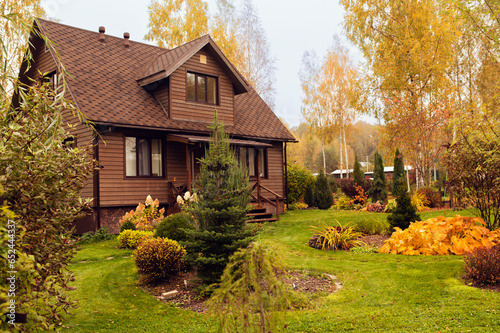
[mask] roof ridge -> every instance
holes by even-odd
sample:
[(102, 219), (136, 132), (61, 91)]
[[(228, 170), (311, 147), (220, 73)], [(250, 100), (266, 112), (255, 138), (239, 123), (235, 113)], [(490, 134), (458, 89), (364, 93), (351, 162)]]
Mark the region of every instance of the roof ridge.
[[(98, 32), (87, 29), (77, 27), (70, 25), (41, 18), (36, 18), (34, 19), (44, 24), (55, 24), (64, 26), (69, 28), (87, 32), (92, 33), (97, 35), (100, 33)], [(163, 48), (156, 45), (155, 45), (129, 39), (129, 42), (146, 46), (154, 48), (165, 51), (170, 51), (173, 49)], [(108, 34), (105, 34), (106, 36), (107, 37), (118, 40), (123, 40), (123, 37), (120, 37)]]

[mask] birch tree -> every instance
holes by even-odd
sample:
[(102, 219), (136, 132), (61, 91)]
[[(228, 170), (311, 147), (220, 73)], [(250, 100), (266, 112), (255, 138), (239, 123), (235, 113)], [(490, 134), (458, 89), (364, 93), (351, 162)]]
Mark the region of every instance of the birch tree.
[(356, 92), (356, 73), (350, 60), (347, 49), (341, 45), (339, 39), (335, 38), (333, 46), (329, 50), (324, 60), (320, 65), (315, 54), (306, 51), (303, 56), (302, 67), (299, 75), (304, 95), (302, 113), (307, 121), (322, 141), (323, 146), (333, 140), (333, 135), (338, 134), (340, 146), (340, 160), (341, 178), (343, 177), (344, 159), (345, 157), (345, 168), (349, 171), (348, 153), (346, 135), (347, 129), (355, 120), (356, 113), (354, 107)]
[(448, 73), (453, 63), (456, 41), (459, 35), (456, 25), (456, 11), (448, 2), (437, 0), (424, 0), (420, 1), (406, 0), (396, 2), (391, 0), (372, 1), (368, 0), (340, 0), (346, 11), (345, 20), (345, 29), (350, 40), (358, 46), (364, 54), (369, 71), (366, 78), (371, 94), (378, 97), (381, 108), (380, 116), (387, 126), (385, 133), (386, 143), (393, 147), (400, 146), (416, 168), (418, 177), (417, 186), (429, 185), (429, 174), (434, 162), (439, 156), (446, 131), (452, 101)]

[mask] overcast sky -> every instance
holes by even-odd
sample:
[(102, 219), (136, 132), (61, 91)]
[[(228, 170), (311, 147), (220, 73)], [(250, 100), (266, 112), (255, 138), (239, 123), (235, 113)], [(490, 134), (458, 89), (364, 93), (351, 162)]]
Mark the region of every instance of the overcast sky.
[[(342, 33), (341, 23), (343, 16), (343, 11), (337, 0), (254, 0), (270, 44), (272, 54), (277, 60), (276, 86), (277, 90), (275, 113), (291, 126), (295, 126), (299, 124), (302, 118), (300, 111), (302, 94), (298, 74), (300, 67), (303, 53), (307, 50), (314, 50), (319, 56), (323, 56), (331, 43), (333, 35)], [(105, 26), (107, 34), (122, 37), (124, 32), (130, 32), (131, 40), (142, 41), (147, 31), (148, 18), (147, 11), (148, 0), (43, 0), (43, 5), (49, 17), (53, 17), (59, 19), (61, 23), (98, 32), (98, 26)]]

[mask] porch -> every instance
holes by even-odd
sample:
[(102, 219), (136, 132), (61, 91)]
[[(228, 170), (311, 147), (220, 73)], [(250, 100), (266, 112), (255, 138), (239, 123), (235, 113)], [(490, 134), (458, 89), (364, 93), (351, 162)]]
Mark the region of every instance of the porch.
[[(249, 222), (254, 222), (275, 221), (279, 220), (279, 216), (284, 207), (283, 202), (283, 196), (270, 187), (275, 183), (269, 180), (276, 169), (273, 164), (275, 159), (274, 156), (278, 150), (272, 144), (250, 140), (230, 139), (230, 143), (234, 147), (237, 157), (242, 163), (246, 162), (249, 167), (250, 171), (251, 198), (252, 210), (248, 215), (250, 218)], [(177, 196), (182, 195), (187, 191), (195, 187), (195, 181), (200, 173), (199, 163), (196, 161), (203, 156), (210, 139), (209, 137), (204, 136), (186, 135), (176, 134), (167, 136), (167, 143), (181, 143), (183, 148), (185, 161), (185, 177), (169, 177), (169, 173), (167, 170), (167, 202), (168, 210), (174, 212), (179, 210), (177, 203)], [(280, 179), (283, 179), (282, 163), (280, 166)], [(280, 190), (284, 189), (282, 180), (279, 184)], [(282, 150), (280, 146), (279, 151), (282, 159)]]

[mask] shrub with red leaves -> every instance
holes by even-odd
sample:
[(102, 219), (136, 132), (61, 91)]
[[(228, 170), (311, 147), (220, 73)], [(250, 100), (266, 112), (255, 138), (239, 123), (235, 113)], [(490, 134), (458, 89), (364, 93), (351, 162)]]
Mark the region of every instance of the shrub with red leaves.
[(464, 256), (465, 266), (465, 279), (472, 281), (473, 284), (478, 285), (491, 285), (500, 284), (500, 244), (488, 249), (485, 247), (475, 249), (474, 251), (469, 254)]
[(384, 212), (385, 210), (385, 204), (382, 204), (378, 202), (374, 203), (371, 203), (367, 205), (367, 211), (370, 212)]

